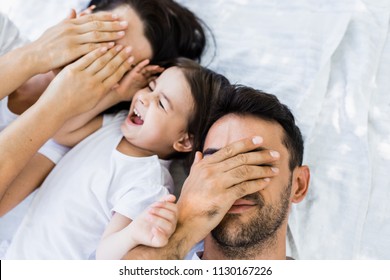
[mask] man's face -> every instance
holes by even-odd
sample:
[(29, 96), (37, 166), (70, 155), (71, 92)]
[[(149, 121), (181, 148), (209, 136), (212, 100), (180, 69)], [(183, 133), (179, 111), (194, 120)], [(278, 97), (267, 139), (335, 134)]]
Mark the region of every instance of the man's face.
[(213, 238), (218, 242), (220, 246), (229, 247), (249, 247), (253, 245), (258, 244), (269, 239), (283, 223), (286, 219), (289, 210), (291, 191), (291, 180), (292, 176), (289, 167), (289, 157), (287, 149), (282, 142), (283, 136), (283, 129), (279, 124), (267, 121), (251, 116), (240, 116), (229, 114), (218, 120), (211, 128), (208, 133), (205, 141), (204, 150), (211, 149), (219, 149), (233, 142), (249, 137), (258, 135), (263, 137), (263, 147), (271, 151), (276, 151), (280, 153), (280, 159), (275, 167), (279, 168), (279, 175), (271, 179), (268, 187), (261, 191), (244, 197), (236, 201), (220, 223), (212, 232)]

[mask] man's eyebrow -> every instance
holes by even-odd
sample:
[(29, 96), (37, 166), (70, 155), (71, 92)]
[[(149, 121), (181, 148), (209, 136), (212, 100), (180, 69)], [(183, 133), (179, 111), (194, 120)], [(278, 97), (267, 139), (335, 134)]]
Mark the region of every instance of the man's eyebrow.
[(209, 155), (211, 155), (218, 151), (220, 149), (211, 148), (207, 148), (209, 149), (206, 149), (203, 153), (204, 156)]

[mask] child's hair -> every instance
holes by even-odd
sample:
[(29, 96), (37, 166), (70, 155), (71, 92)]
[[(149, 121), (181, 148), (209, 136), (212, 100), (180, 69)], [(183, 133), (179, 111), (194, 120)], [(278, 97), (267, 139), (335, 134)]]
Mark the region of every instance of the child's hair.
[(179, 153), (173, 156), (179, 158), (186, 157), (186, 167), (188, 172), (194, 158), (195, 152), (200, 150), (203, 139), (205, 134), (210, 113), (210, 109), (214, 106), (214, 102), (218, 99), (219, 95), (224, 94), (229, 91), (231, 86), (229, 81), (226, 77), (200, 65), (192, 60), (184, 58), (177, 58), (162, 64), (166, 68), (175, 66), (181, 69), (189, 85), (194, 102), (193, 112), (187, 126), (188, 133), (193, 136), (193, 148), (191, 153)]
[(203, 26), (207, 27), (196, 15), (186, 8), (172, 0), (92, 0), (88, 6), (95, 5), (94, 12), (101, 11), (111, 10), (122, 5), (128, 5), (135, 10), (143, 23), (145, 36), (151, 44), (153, 53), (151, 63), (155, 64), (178, 57), (186, 57), (200, 62), (202, 54), (205, 48), (206, 42), (206, 38)]

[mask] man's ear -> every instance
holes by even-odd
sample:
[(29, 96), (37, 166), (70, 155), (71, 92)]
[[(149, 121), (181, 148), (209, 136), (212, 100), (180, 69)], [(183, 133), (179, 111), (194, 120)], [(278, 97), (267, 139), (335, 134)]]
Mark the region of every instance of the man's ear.
[(185, 133), (180, 139), (175, 142), (174, 141), (173, 148), (178, 152), (188, 152), (192, 151), (193, 147), (193, 135), (191, 135), (187, 133)]
[(294, 203), (298, 203), (302, 201), (305, 197), (307, 193), (309, 185), (310, 177), (310, 171), (308, 166), (299, 166), (294, 172), (293, 179), (293, 183), (291, 197), (291, 201)]

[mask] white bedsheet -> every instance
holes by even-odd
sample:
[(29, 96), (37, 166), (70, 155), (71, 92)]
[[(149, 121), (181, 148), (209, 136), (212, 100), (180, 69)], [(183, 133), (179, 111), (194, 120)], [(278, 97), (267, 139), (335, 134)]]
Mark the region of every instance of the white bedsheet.
[[(213, 52), (212, 45), (204, 60), (205, 64), (229, 77), (232, 81), (255, 87), (275, 94), (292, 109), (305, 137), (305, 163), (311, 167), (312, 177), (308, 196), (303, 202), (293, 207), (290, 219), (291, 236), (288, 241), (288, 252), (294, 257), (300, 259), (390, 259), (390, 178), (387, 173), (390, 169), (390, 38), (389, 34), (390, 0), (302, 0), (298, 1), (240, 0), (179, 0), (199, 15), (212, 29), (217, 41), (216, 57), (210, 62)], [(7, 7), (9, 15), (21, 28), (22, 32), (34, 39), (46, 28), (65, 15), (69, 6), (82, 7), (87, 1), (63, 1), (45, 0), (25, 1), (17, 0)]]

